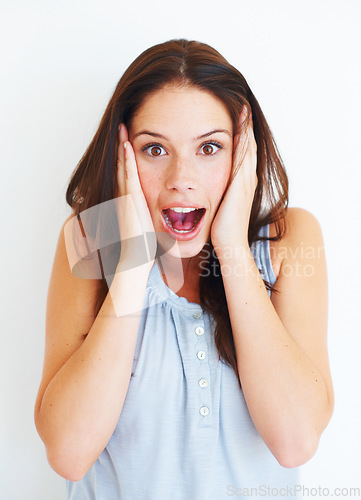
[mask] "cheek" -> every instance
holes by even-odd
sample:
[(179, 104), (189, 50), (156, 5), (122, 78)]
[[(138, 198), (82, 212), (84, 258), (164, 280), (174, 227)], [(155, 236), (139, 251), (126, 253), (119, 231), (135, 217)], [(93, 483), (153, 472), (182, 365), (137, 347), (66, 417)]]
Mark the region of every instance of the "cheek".
[(209, 192), (212, 192), (214, 197), (219, 201), (222, 197), (226, 189), (231, 173), (232, 163), (230, 159), (228, 162), (221, 165), (211, 173), (213, 174), (208, 177), (208, 184)]
[(141, 186), (144, 196), (150, 209), (153, 206), (157, 199), (160, 188), (159, 179), (157, 175), (155, 175), (154, 171), (144, 167), (138, 164), (138, 173)]

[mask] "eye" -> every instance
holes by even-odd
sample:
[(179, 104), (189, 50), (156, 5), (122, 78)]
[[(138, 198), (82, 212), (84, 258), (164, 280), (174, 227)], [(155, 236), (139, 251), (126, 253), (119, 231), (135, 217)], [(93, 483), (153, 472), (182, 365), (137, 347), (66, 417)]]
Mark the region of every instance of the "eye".
[[(214, 156), (218, 150), (225, 148), (221, 144), (215, 141), (209, 141), (211, 142), (206, 142), (201, 145), (200, 149), (204, 151), (201, 155), (208, 156)], [(152, 157), (157, 157), (164, 156), (164, 154), (161, 154), (161, 150), (165, 151), (163, 147), (158, 143), (149, 143), (144, 146), (141, 149), (142, 152), (147, 152), (148, 155)]]
[(151, 144), (147, 144), (141, 148), (141, 151), (146, 151), (149, 149), (150, 149), (150, 153), (146, 153), (148, 154), (152, 157), (162, 156), (160, 150), (164, 150), (164, 149), (160, 144), (156, 143), (149, 143)]
[[(223, 149), (223, 146), (219, 143), (215, 141), (211, 141), (213, 142), (209, 142), (203, 143), (200, 149), (205, 151), (204, 155), (211, 156), (213, 156), (219, 149)], [(214, 148), (218, 148), (215, 152)]]

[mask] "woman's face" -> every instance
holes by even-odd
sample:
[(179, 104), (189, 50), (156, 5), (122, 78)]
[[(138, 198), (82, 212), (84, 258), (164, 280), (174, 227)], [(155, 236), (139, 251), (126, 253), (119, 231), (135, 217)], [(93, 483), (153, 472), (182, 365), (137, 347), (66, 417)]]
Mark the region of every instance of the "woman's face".
[(177, 240), (179, 253), (182, 258), (192, 257), (198, 254), (210, 237), (211, 226), (231, 173), (233, 146), (233, 130), (231, 117), (223, 103), (208, 92), (192, 87), (167, 86), (148, 97), (133, 119), (129, 129), (129, 139), (134, 149), (137, 163), (140, 181), (159, 241), (159, 233), (166, 233), (172, 238)]

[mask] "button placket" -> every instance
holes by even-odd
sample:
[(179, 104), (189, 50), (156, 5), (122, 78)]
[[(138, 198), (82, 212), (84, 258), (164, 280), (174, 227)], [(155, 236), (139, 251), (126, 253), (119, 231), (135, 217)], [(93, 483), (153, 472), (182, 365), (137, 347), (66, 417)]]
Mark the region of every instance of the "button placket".
[(200, 426), (208, 426), (212, 424), (212, 415), (210, 410), (211, 406), (211, 394), (209, 380), (210, 382), (209, 351), (209, 347), (206, 339), (204, 321), (201, 319), (202, 313), (198, 311), (192, 315), (195, 320), (194, 325), (194, 333), (197, 338), (195, 346), (195, 354), (198, 360), (198, 380), (197, 384), (199, 393), (199, 404)]

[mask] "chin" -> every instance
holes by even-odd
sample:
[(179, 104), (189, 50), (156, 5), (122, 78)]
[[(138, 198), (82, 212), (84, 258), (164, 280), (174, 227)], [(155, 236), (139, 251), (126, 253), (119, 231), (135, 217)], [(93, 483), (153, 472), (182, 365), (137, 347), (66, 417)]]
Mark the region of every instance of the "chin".
[(197, 256), (202, 250), (204, 246), (208, 240), (200, 235), (192, 240), (188, 241), (180, 241), (176, 239), (169, 236), (169, 234), (163, 232), (157, 234), (158, 245), (160, 249), (159, 256), (165, 254), (169, 257), (181, 259), (191, 258)]

